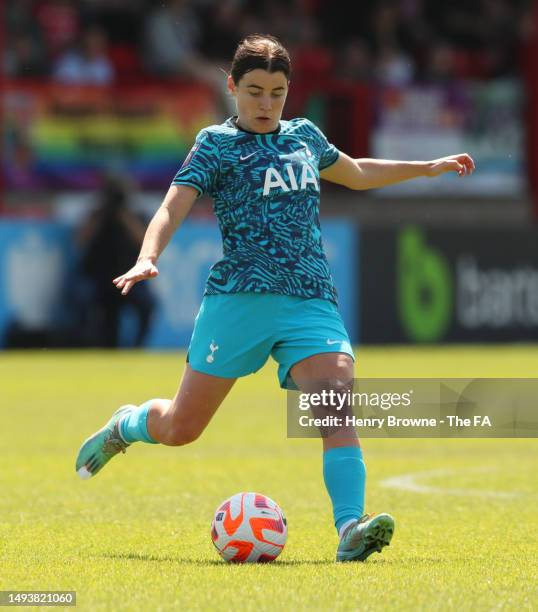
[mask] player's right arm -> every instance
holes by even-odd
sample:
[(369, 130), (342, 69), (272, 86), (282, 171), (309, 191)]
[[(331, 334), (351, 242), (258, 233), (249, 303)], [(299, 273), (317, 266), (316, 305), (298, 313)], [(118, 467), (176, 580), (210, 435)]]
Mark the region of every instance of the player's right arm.
[(190, 211), (198, 195), (198, 191), (193, 187), (186, 185), (172, 185), (166, 195), (161, 205), (152, 219), (146, 231), (140, 253), (136, 263), (129, 271), (112, 281), (125, 296), (137, 282), (155, 277), (159, 274), (156, 264), (158, 258), (170, 240), (174, 233)]

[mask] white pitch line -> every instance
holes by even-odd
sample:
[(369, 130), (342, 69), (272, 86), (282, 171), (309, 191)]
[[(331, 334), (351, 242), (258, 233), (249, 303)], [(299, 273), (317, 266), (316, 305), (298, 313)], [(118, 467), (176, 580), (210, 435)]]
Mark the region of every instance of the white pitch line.
[[(477, 496), (490, 498), (511, 499), (526, 495), (520, 492), (492, 491), (476, 489), (445, 488), (423, 484), (417, 481), (434, 477), (458, 473), (454, 470), (438, 469), (433, 470), (402, 475), (388, 478), (381, 481), (380, 486), (387, 488), (391, 488), (419, 493), (435, 493), (447, 495), (470, 496)], [(489, 468), (476, 468), (472, 471), (489, 471)]]

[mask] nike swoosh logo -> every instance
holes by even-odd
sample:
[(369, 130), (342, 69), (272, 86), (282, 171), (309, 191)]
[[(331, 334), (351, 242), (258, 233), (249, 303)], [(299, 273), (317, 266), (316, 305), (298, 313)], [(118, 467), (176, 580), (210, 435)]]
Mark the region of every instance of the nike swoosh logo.
[(326, 343), (329, 345), (331, 345), (338, 344), (344, 342), (341, 340), (333, 340), (327, 339)]
[(244, 156), (240, 155), (240, 160), (243, 161), (251, 157), (256, 154), (255, 152), (250, 154), (246, 156)]

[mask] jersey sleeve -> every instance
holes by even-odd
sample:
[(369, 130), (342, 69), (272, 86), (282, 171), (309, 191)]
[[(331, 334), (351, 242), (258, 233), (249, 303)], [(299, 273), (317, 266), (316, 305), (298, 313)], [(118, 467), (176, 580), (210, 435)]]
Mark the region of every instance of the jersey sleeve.
[(314, 135), (315, 140), (318, 146), (319, 162), (319, 170), (322, 171), (336, 162), (339, 156), (339, 151), (334, 145), (328, 142), (328, 140), (324, 134), (315, 124), (308, 120), (308, 123)]
[(194, 144), (179, 170), (172, 181), (172, 185), (187, 185), (196, 188), (200, 195), (210, 191), (218, 174), (220, 157), (215, 135), (206, 129), (203, 129), (197, 136)]

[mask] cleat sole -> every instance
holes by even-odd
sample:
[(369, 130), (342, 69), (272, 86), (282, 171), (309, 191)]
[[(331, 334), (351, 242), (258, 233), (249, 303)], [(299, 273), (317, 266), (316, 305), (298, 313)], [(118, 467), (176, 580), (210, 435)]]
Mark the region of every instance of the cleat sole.
[(383, 514), (374, 517), (370, 525), (368, 525), (357, 540), (357, 550), (348, 552), (343, 552), (337, 553), (336, 562), (357, 561), (365, 561), (369, 556), (375, 552), (382, 553), (382, 548), (389, 545), (394, 532), (394, 521), (389, 515)]

